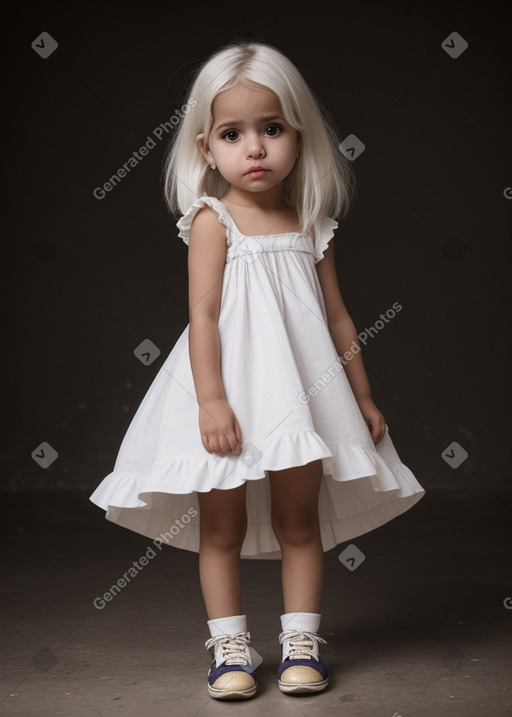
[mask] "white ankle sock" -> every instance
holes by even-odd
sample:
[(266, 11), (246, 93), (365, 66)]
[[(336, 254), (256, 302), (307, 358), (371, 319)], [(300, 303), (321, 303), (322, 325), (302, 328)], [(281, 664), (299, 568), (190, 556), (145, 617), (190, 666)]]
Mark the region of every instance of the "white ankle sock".
[(283, 614), (280, 618), (282, 630), (294, 629), (307, 631), (319, 634), (318, 633), (320, 625), (321, 615), (322, 614), (297, 612)]
[(245, 614), (243, 615), (238, 615), (208, 620), (207, 623), (210, 630), (211, 637), (215, 637), (219, 635), (226, 634), (234, 635), (240, 632), (247, 632), (247, 619)]
[[(240, 632), (247, 632), (247, 618), (245, 614), (243, 615), (230, 616), (226, 617), (208, 620), (207, 623), (210, 631), (211, 637), (215, 637), (219, 635), (226, 634), (234, 635)], [(248, 645), (247, 648), (252, 668), (255, 669), (263, 662), (263, 658), (253, 647)], [(221, 648), (217, 647), (215, 652), (217, 664), (217, 667), (220, 662), (221, 656)]]

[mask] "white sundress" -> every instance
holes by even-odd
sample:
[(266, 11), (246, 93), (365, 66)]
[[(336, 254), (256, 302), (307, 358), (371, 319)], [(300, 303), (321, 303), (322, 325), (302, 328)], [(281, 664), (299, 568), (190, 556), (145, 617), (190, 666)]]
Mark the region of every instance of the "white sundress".
[(207, 452), (202, 445), (198, 419), (198, 405), (190, 362), (187, 325), (151, 384), (125, 434), (114, 467), (90, 496), (91, 501), (106, 511), (105, 519), (165, 544), (199, 553), (200, 510), (197, 494), (214, 488), (229, 490), (246, 482), (247, 531), (241, 551), (241, 558), (281, 559), (281, 550), (271, 526), (270, 472), (322, 460), (323, 475), (317, 504), (324, 552), (382, 525), (414, 506), (426, 493), (409, 468), (402, 463), (391, 440), (387, 424), (384, 438), (375, 446), (355, 398), (328, 329), (324, 300), (315, 265), (322, 258), (338, 222), (324, 216), (315, 221), (314, 236), (294, 232), (246, 237), (238, 229), (224, 204), (216, 197), (200, 196), (177, 223), (179, 235), (187, 245), (191, 223), (198, 210), (206, 205), (215, 210), (226, 229), (227, 251), (218, 323), (222, 377), (226, 398), (240, 424), (243, 440), (241, 455), (221, 457)]

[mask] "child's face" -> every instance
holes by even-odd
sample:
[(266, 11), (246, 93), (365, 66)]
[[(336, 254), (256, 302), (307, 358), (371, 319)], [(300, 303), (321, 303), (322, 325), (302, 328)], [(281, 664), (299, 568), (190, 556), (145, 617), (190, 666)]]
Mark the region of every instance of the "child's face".
[[(276, 96), (267, 91), (253, 89), (240, 84), (217, 95), (213, 104), (213, 121), (211, 131), (206, 143), (202, 140), (198, 140), (200, 149), (210, 164), (214, 162), (222, 176), (232, 185), (244, 191), (261, 192), (280, 188), (283, 181), (293, 169), (298, 151), (299, 133), (288, 124), (284, 118), (280, 104)], [(267, 171), (250, 172), (251, 166), (262, 166)]]

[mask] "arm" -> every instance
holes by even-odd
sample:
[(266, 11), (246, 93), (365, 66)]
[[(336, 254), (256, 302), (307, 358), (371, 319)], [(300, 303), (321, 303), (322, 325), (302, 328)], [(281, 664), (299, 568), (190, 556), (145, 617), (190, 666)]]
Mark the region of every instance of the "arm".
[(226, 239), (225, 228), (220, 223), (215, 212), (208, 207), (203, 207), (195, 216), (190, 229), (188, 262), (189, 276), (189, 355), (199, 408), (199, 427), (203, 446), (208, 453), (215, 453), (221, 457), (231, 453), (237, 455), (241, 452), (242, 434), (236, 417), (226, 400), (221, 371), (219, 334), (217, 325), (220, 310), (226, 253)]
[(220, 310), (223, 276), (226, 253), (226, 242), (225, 229), (217, 219), (215, 212), (208, 207), (204, 207), (194, 217), (190, 230), (188, 260), (189, 282), (189, 353), (197, 397), (200, 405), (211, 400), (226, 399), (220, 371), (220, 346), (217, 323)]
[(317, 272), (325, 302), (328, 328), (339, 356), (343, 356), (344, 352), (351, 350), (352, 356), (344, 367), (348, 379), (361, 411), (370, 429), (375, 444), (385, 435), (385, 422), (384, 418), (375, 405), (371, 397), (371, 389), (363, 362), (361, 349), (357, 354), (349, 348), (354, 344), (360, 347), (355, 326), (346, 308), (341, 295), (337, 278), (334, 254), (334, 243), (330, 242), (323, 258), (316, 264)]

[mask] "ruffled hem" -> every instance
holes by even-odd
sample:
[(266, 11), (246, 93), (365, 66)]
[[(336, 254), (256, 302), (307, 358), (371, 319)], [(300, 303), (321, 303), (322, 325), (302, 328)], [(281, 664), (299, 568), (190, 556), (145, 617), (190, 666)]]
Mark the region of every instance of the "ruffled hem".
[[(146, 476), (142, 477), (133, 475), (116, 466), (113, 472), (106, 476), (91, 496), (91, 500), (104, 509), (110, 506), (144, 508), (151, 507), (151, 493), (167, 493), (173, 495), (182, 495), (197, 492), (208, 492), (212, 489), (227, 490), (238, 487), (246, 481), (262, 479), (266, 476), (268, 470), (279, 470), (308, 463), (315, 460), (332, 456), (332, 452), (314, 430), (305, 430), (279, 436), (271, 436), (263, 442), (262, 449), (251, 443), (244, 444), (243, 456), (206, 456), (202, 458), (175, 458), (154, 462)], [(172, 476), (172, 489), (168, 484)]]
[[(210, 458), (177, 458), (154, 463), (144, 479), (125, 472), (117, 465), (90, 496), (91, 501), (105, 510), (108, 520), (153, 539), (187, 550), (199, 552), (199, 506), (196, 492), (206, 492), (212, 489), (231, 489), (249, 481), (247, 497), (248, 530), (241, 552), (241, 558), (281, 559), (281, 552), (270, 522), (270, 493), (268, 472), (302, 465), (318, 459), (322, 459), (323, 475), (318, 506), (323, 548), (327, 551), (344, 541), (375, 529), (412, 507), (426, 493), (411, 472), (400, 460), (392, 444), (386, 425), (386, 434), (373, 450), (365, 446), (337, 444), (331, 450), (313, 429), (266, 439), (261, 452), (252, 444), (246, 445), (243, 462), (234, 456)], [(347, 487), (350, 481), (360, 481), (357, 487)]]
[(332, 477), (334, 481), (345, 482), (367, 477), (371, 482), (372, 488), (377, 492), (395, 491), (396, 498), (405, 498), (423, 490), (411, 470), (396, 457), (394, 464), (389, 465), (382, 453), (386, 449), (386, 445), (380, 445), (388, 436), (388, 432), (375, 449), (370, 449), (365, 446), (358, 446), (339, 444), (335, 447), (333, 459), (323, 459), (323, 474)]
[[(364, 446), (337, 444), (331, 450), (315, 431), (309, 430), (271, 437), (264, 441), (262, 451), (253, 444), (245, 444), (243, 456), (192, 458), (181, 457), (154, 462), (146, 477), (136, 476), (116, 467), (113, 472), (106, 476), (91, 496), (93, 502), (105, 509), (110, 506), (150, 509), (152, 493), (164, 493), (172, 495), (183, 495), (195, 492), (208, 492), (212, 489), (227, 490), (238, 487), (247, 481), (262, 479), (270, 472), (306, 464), (322, 458), (323, 475), (332, 477), (335, 482), (346, 482), (366, 477), (370, 479), (373, 489), (378, 492), (396, 491), (396, 497), (404, 498), (423, 490), (411, 470), (400, 461), (392, 445), (387, 427), (386, 434), (374, 450)], [(172, 490), (168, 484), (172, 475)], [(394, 458), (393, 463), (389, 464), (389, 458)]]
[(184, 243), (188, 245), (190, 229), (192, 221), (199, 210), (205, 206), (209, 206), (217, 212), (219, 221), (227, 228), (227, 246), (231, 246), (231, 241), (230, 232), (231, 226), (227, 212), (221, 201), (214, 197), (202, 196), (195, 200), (183, 216), (178, 221), (176, 225), (178, 228), (178, 236), (183, 239)]

